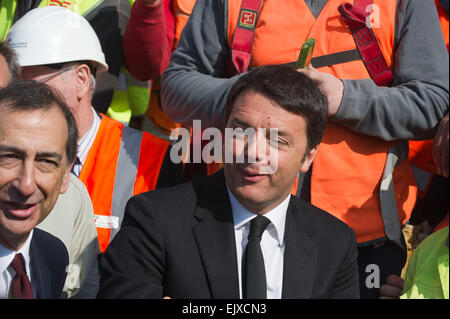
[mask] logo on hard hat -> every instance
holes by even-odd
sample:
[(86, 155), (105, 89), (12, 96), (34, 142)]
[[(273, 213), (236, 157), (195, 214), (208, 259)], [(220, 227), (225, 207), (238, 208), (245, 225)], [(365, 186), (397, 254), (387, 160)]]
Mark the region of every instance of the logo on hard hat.
[(8, 42), (11, 48), (14, 49), (23, 48), (27, 48), (28, 46), (28, 42), (12, 42), (11, 39), (8, 39)]

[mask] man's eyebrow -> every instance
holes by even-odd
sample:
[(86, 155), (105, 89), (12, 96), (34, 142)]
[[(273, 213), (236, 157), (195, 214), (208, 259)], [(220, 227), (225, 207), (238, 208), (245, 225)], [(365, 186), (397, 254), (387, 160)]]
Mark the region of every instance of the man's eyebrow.
[(0, 152), (9, 152), (19, 154), (24, 154), (27, 153), (23, 150), (13, 146), (4, 145), (0, 145)]
[(235, 125), (245, 128), (250, 128), (251, 126), (247, 123), (237, 118), (233, 118), (230, 123), (233, 126), (237, 126)]
[[(12, 146), (4, 145), (0, 145), (0, 152), (9, 152), (22, 155), (23, 157), (26, 153), (26, 151), (22, 149)], [(36, 156), (36, 157), (41, 158), (53, 158), (58, 161), (61, 161), (62, 157), (60, 153), (48, 151), (49, 152), (46, 151), (42, 152), (38, 152)]]
[(61, 154), (60, 154), (56, 152), (38, 152), (37, 155), (38, 158), (53, 158), (57, 160), (57, 161), (61, 161), (62, 157)]
[[(239, 126), (245, 129), (250, 128), (252, 128), (252, 126), (247, 123), (246, 122), (236, 118), (235, 118), (231, 120), (230, 124), (232, 124), (229, 126)], [(283, 129), (277, 128), (268, 128), (267, 131), (268, 129), (267, 133), (270, 133), (270, 130), (276, 130), (278, 136), (284, 137), (289, 136)]]

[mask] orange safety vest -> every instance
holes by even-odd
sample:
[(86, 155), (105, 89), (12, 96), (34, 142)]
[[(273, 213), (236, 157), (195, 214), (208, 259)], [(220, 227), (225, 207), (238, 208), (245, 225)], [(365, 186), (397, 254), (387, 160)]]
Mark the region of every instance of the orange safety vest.
[(443, 32), (444, 40), (447, 46), (447, 50), (449, 51), (449, 12), (448, 12), (443, 8), (439, 2), (439, 0), (435, 0), (439, 16), (441, 27)]
[[(345, 222), (355, 231), (358, 243), (367, 243), (386, 237), (385, 228), (401, 237), (400, 225), (408, 220), (415, 203), (417, 192), (412, 172), (407, 161), (407, 143), (386, 142), (380, 139), (355, 133), (344, 127), (329, 122), (313, 165), (311, 180), (311, 202)], [(285, 0), (281, 6), (278, 0), (263, 0), (260, 10), (252, 45), (250, 67), (272, 64), (282, 64), (297, 61), (301, 45), (309, 38), (316, 38), (316, 43), (313, 58), (357, 49), (351, 32), (340, 16), (338, 8), (345, 0), (329, 0), (316, 20), (303, 0)], [(374, 4), (379, 14), (379, 27), (372, 28), (388, 66), (392, 66), (396, 1), (375, 0)], [(331, 74), (341, 79), (368, 79), (370, 76), (362, 60), (357, 60), (319, 68), (319, 71)], [(241, 0), (229, 0), (228, 5), (228, 41), (231, 48), (241, 6)]]
[(102, 120), (93, 144), (89, 152), (80, 174), (79, 178), (85, 185), (90, 195), (93, 205), (100, 249), (101, 253), (105, 251), (110, 242), (119, 230), (123, 218), (126, 202), (134, 195), (155, 189), (164, 157), (168, 149), (169, 143), (147, 133), (130, 128), (117, 121), (102, 115)]
[[(414, 166), (414, 170), (420, 191), (420, 197), (425, 197), (433, 178), (433, 174), (437, 174), (437, 169), (432, 154), (433, 140), (428, 140), (424, 141), (409, 141), (409, 160)], [(449, 49), (449, 13), (445, 11), (443, 7), (440, 5), (439, 0), (435, 0), (441, 26), (443, 32), (444, 40), (448, 51)]]
[[(433, 159), (432, 154), (432, 148), (433, 140), (428, 140), (426, 141), (410, 141), (410, 147), (409, 160), (415, 165), (424, 170), (432, 173), (436, 173), (436, 166)], [(435, 0), (439, 16), (441, 27), (443, 32), (444, 40), (448, 51), (449, 49), (449, 13), (445, 11), (439, 3), (439, 0)]]

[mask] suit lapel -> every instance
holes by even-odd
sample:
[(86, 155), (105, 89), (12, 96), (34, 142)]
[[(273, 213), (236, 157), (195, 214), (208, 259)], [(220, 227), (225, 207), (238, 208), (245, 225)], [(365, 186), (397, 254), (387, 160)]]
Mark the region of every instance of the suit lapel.
[(233, 218), (228, 196), (226, 189), (223, 170), (206, 180), (209, 182), (203, 184), (197, 183), (193, 183), (196, 190), (198, 201), (196, 210), (194, 214), (199, 221), (194, 227), (193, 232), (205, 270), (208, 280), (211, 292), (212, 298), (219, 299), (235, 299), (239, 298), (239, 290), (236, 249), (235, 240)]
[(290, 204), (286, 216), (285, 249), (283, 277), (282, 299), (303, 299), (311, 297), (311, 291), (313, 283), (317, 249), (310, 237), (312, 232), (312, 225), (310, 225), (308, 207), (295, 198), (291, 198)]
[(35, 236), (36, 230), (33, 234), (33, 236), (30, 247), (30, 257), (32, 268), (32, 282), (35, 286), (34, 290), (36, 299), (42, 299), (51, 298), (51, 290), (50, 283), (52, 282), (52, 278), (51, 273), (46, 264), (45, 261), (40, 253), (40, 246), (38, 242), (38, 238)]

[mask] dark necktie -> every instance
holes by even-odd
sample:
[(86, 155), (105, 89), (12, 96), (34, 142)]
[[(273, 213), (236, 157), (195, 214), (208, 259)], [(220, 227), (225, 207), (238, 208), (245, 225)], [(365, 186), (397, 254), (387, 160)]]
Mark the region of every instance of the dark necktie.
[(16, 254), (13, 260), (10, 265), (16, 273), (12, 281), (11, 290), (11, 294), (12, 298), (17, 299), (33, 299), (33, 293), (30, 281), (27, 275), (23, 256), (19, 253), (20, 254)]
[(243, 299), (267, 299), (267, 290), (265, 269), (263, 256), (260, 245), (262, 234), (269, 224), (270, 220), (263, 216), (258, 216), (251, 220), (247, 246), (244, 252), (243, 259)]

